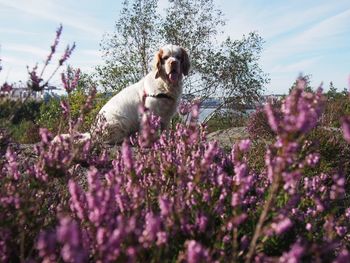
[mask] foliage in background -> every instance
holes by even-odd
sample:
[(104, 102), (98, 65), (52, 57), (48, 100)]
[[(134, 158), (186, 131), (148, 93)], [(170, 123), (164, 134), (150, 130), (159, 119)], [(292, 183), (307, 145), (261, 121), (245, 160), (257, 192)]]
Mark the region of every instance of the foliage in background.
[(40, 108), (42, 103), (34, 100), (28, 100), (24, 102), (7, 99), (0, 99), (0, 129), (6, 129), (11, 135), (12, 139), (21, 143), (32, 143), (37, 142), (39, 138), (38, 134), (39, 128), (38, 124), (35, 119), (40, 113)]
[[(68, 120), (63, 114), (61, 103), (62, 100), (68, 100), (71, 108), (72, 119), (76, 121), (79, 117), (82, 111), (82, 107), (83, 107), (89, 95), (84, 89), (78, 87), (77, 89), (70, 94), (69, 98), (65, 96), (58, 98), (53, 98), (45, 103), (43, 103), (40, 109), (40, 114), (36, 117), (38, 117), (38, 122), (42, 128), (43, 127), (48, 128), (51, 132), (58, 133), (63, 133), (67, 131), (69, 125)], [(85, 132), (89, 130), (97, 114), (102, 107), (107, 101), (110, 97), (103, 93), (98, 93), (92, 105), (92, 108), (86, 113), (85, 120), (80, 129), (81, 132)]]
[(320, 121), (321, 126), (340, 128), (341, 126), (341, 119), (345, 116), (349, 115), (350, 113), (350, 107), (349, 96), (346, 90), (339, 92), (337, 92), (331, 82), (329, 91), (326, 94), (327, 98), (326, 109), (325, 107), (325, 112)]

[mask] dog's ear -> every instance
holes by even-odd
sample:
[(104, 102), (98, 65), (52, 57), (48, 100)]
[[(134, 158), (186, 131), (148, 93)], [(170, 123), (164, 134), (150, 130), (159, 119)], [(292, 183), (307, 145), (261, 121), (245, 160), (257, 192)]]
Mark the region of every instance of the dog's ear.
[(188, 54), (184, 48), (181, 48), (182, 58), (182, 62), (181, 64), (183, 75), (188, 75), (190, 68), (190, 60)]
[(162, 54), (163, 56), (163, 51), (161, 48), (155, 55), (153, 65), (154, 71), (156, 72), (155, 77), (156, 78), (160, 77), (161, 66)]

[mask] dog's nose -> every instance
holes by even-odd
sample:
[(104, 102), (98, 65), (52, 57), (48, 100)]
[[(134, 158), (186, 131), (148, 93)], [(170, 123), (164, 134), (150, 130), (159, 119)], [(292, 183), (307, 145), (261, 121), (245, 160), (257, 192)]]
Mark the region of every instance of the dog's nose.
[(178, 63), (177, 62), (176, 60), (172, 60), (170, 64), (172, 65), (170, 66), (174, 66)]

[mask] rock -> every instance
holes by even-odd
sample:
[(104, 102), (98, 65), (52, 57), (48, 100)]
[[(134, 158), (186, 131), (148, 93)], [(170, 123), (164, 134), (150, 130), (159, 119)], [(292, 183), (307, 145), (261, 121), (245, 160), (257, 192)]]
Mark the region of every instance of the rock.
[(219, 145), (224, 148), (231, 148), (234, 143), (239, 140), (248, 138), (249, 136), (246, 127), (233, 127), (228, 129), (216, 131), (211, 133), (207, 135), (207, 137), (209, 141), (214, 140), (218, 141)]

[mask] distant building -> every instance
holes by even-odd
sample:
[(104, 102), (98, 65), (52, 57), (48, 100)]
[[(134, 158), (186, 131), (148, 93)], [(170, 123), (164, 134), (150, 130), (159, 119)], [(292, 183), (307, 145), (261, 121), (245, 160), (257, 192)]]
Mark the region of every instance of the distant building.
[(11, 89), (6, 90), (6, 89), (0, 91), (0, 96), (5, 96), (12, 100), (23, 100), (28, 98), (33, 99), (39, 101), (43, 100), (47, 100), (48, 97), (55, 97), (55, 95), (52, 90), (57, 90), (57, 88), (53, 86), (49, 86), (49, 87), (45, 89), (42, 91), (36, 92), (38, 91), (32, 91), (27, 88), (21, 87), (14, 87)]

